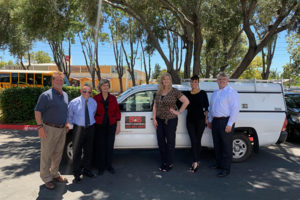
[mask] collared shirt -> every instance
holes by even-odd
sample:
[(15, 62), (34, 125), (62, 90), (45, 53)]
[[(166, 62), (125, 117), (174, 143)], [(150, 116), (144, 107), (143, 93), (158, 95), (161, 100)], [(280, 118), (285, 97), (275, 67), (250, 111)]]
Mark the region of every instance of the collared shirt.
[(54, 124), (57, 125), (61, 125), (65, 124), (67, 120), (68, 106), (68, 94), (63, 91), (62, 95), (56, 90), (52, 88), (42, 93), (39, 97), (35, 110), (41, 112), (43, 122)]
[(239, 111), (239, 97), (237, 92), (232, 88), (228, 85), (225, 88), (214, 91), (214, 92), (211, 97), (210, 107), (209, 112), (209, 119), (208, 117), (209, 122), (212, 122), (214, 116), (215, 117), (229, 117), (228, 124), (226, 125), (231, 126), (236, 122)]
[[(69, 104), (68, 109), (68, 123), (71, 124), (75, 124), (79, 126), (85, 126), (85, 99), (81, 96), (79, 96), (71, 101)], [(95, 122), (94, 116), (95, 116), (97, 105), (96, 101), (93, 98), (89, 97), (87, 103), (88, 108), (90, 121), (90, 125), (93, 125)]]

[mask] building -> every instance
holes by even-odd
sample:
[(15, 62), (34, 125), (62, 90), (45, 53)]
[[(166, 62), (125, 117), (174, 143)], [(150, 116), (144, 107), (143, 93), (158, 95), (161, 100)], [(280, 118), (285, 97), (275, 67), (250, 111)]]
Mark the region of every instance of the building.
[[(71, 65), (71, 72), (70, 79), (71, 85), (77, 86), (81, 86), (85, 83), (90, 83), (90, 85), (92, 81), (90, 73), (88, 71), (87, 67), (84, 65)], [(104, 78), (110, 80), (111, 84), (111, 92), (115, 93), (119, 93), (120, 91), (120, 82), (119, 80), (117, 71), (116, 66), (108, 65), (102, 65), (101, 67), (100, 65), (101, 78)], [(33, 64), (32, 63), (28, 70), (38, 70), (53, 71), (57, 71), (58, 69), (59, 68), (55, 65), (57, 64), (50, 63), (47, 63), (43, 64)], [(123, 91), (124, 91), (133, 86), (132, 82), (131, 77), (128, 71), (124, 68), (124, 74), (122, 78)], [(145, 83), (145, 74), (143, 71), (135, 70), (135, 73), (136, 85), (140, 85)], [(19, 66), (6, 66), (5, 69), (23, 69)], [(95, 79), (96, 79), (95, 83), (97, 87), (99, 82), (96, 75)]]

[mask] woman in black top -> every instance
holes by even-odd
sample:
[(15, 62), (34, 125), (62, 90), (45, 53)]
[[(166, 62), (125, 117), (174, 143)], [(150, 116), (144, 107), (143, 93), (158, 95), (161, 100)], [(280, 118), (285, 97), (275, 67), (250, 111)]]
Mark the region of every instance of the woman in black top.
[(205, 91), (199, 89), (199, 77), (195, 74), (191, 79), (190, 86), (191, 84), (191, 91), (186, 93), (187, 98), (189, 99), (190, 103), (187, 108), (188, 112), (187, 115), (186, 124), (188, 132), (190, 137), (192, 149), (193, 157), (193, 161), (192, 165), (190, 169), (191, 172), (196, 172), (199, 166), (199, 159), (201, 148), (201, 139), (205, 128), (205, 124), (207, 124), (208, 108), (209, 105), (207, 95)]

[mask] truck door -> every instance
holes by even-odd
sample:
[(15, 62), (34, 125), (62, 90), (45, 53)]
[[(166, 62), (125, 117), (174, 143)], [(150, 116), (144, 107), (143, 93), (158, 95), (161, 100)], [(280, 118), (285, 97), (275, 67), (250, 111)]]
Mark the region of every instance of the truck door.
[(153, 125), (152, 112), (153, 99), (155, 91), (141, 91), (133, 94), (128, 97), (123, 101), (119, 103), (121, 114), (121, 129), (120, 134), (116, 137), (115, 148), (150, 148), (157, 147), (156, 131)]

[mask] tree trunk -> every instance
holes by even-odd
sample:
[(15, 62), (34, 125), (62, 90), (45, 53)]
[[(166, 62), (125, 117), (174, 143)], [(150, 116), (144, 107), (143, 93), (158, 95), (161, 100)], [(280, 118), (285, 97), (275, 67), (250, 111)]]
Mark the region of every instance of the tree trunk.
[(257, 53), (254, 48), (250, 48), (250, 46), (246, 54), (239, 65), (237, 67), (234, 71), (230, 77), (232, 79), (238, 79), (247, 68), (250, 64), (254, 58), (257, 54)]
[(194, 21), (194, 55), (194, 62), (193, 71), (193, 75), (198, 75), (200, 74), (201, 66), (200, 61), (201, 49), (202, 51), (203, 38), (201, 30), (201, 25), (200, 21), (196, 18)]
[(193, 53), (193, 41), (189, 41), (189, 40), (185, 42), (186, 46), (186, 52), (184, 66), (184, 78), (190, 78), (191, 72), (190, 68), (191, 66), (192, 57)]

